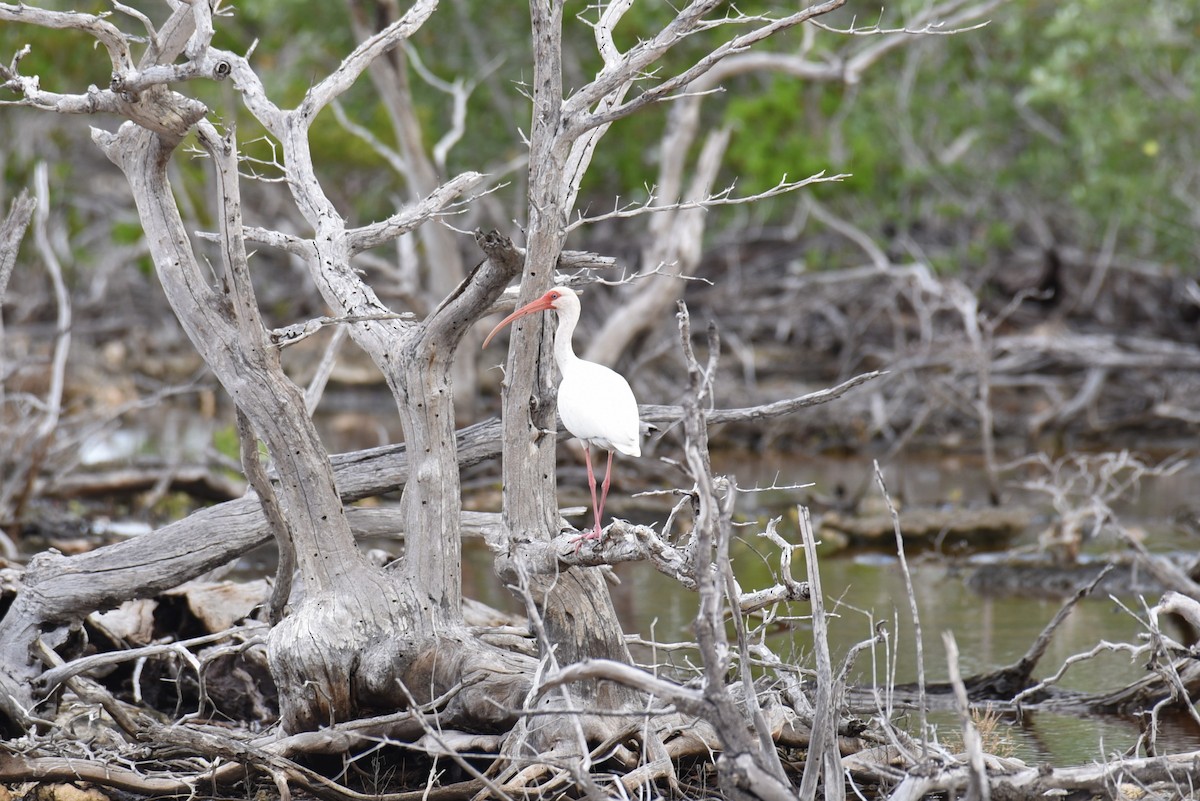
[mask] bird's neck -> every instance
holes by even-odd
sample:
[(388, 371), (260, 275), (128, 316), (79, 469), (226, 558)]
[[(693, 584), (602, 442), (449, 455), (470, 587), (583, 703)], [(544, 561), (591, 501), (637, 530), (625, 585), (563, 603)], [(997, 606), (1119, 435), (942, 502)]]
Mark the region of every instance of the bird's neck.
[(579, 361), (573, 349), (572, 339), (579, 315), (578, 310), (568, 308), (556, 310), (558, 320), (554, 344), (554, 357), (560, 373), (565, 375), (569, 368)]

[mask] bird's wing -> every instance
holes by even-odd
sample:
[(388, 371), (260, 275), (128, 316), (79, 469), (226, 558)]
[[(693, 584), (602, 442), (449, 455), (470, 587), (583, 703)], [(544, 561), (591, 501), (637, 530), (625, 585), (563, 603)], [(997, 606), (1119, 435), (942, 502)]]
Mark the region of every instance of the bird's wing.
[(595, 363), (579, 360), (563, 377), (558, 394), (558, 411), (567, 430), (578, 438), (598, 447), (632, 456), (640, 456), (640, 427), (637, 403), (628, 382), (613, 370)]

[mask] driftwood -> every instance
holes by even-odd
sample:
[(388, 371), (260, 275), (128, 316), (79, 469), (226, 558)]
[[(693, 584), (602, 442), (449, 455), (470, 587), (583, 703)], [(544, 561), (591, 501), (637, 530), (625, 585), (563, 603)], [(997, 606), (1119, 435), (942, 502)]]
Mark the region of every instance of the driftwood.
[(76, 471), (69, 475), (41, 482), (36, 491), (40, 497), (64, 499), (96, 497), (109, 498), (142, 493), (162, 488), (172, 492), (184, 492), (197, 499), (211, 501), (228, 501), (242, 496), (245, 491), (245, 484), (202, 465), (173, 465), (161, 463), (152, 465), (138, 465), (105, 470)]
[[(197, 722), (162, 727), (109, 695), (100, 684), (79, 678), (103, 666), (172, 656), (230, 638), (261, 639), (261, 623), (175, 644), (156, 644), (103, 657), (89, 657), (46, 671), (45, 681), (75, 687), (83, 700), (112, 709), (144, 743), (142, 759), (165, 759), (180, 751), (214, 760), (212, 769), (188, 775), (188, 781), (215, 788), (230, 786), (245, 777), (247, 768), (267, 776), (283, 777), (292, 788), (347, 799), (344, 788), (306, 767), (301, 757), (343, 753), (366, 747), (382, 737), (430, 757), (468, 751), (477, 755), (499, 753), (502, 737), (453, 731), (454, 717), (434, 710), (445, 705), (449, 695), (426, 707), (339, 724), (315, 733), (251, 736)], [(1141, 782), (1164, 788), (1196, 779), (1198, 753), (1112, 761), (1107, 764), (1081, 768), (1030, 767), (1016, 760), (984, 756), (981, 764), (993, 798), (1019, 797), (1031, 787), (1039, 792), (1089, 788), (1096, 792), (1111, 782)], [(843, 735), (835, 741), (843, 768), (860, 791), (895, 798), (919, 798), (926, 792), (963, 790), (977, 773), (963, 757), (943, 752), (937, 764), (911, 765), (904, 748), (888, 744), (862, 730), (838, 726)], [(92, 759), (57, 756), (37, 747), (0, 753), (0, 781), (90, 781), (98, 785), (150, 796), (179, 794), (180, 774), (155, 772), (132, 767), (101, 771)], [(550, 692), (561, 683), (595, 680), (626, 681), (696, 714), (706, 715), (702, 695), (625, 666), (586, 661), (561, 671), (543, 683), (542, 692)], [(778, 705), (764, 709), (773, 741), (782, 747), (811, 749), (816, 746), (806, 721), (786, 714)], [(1012, 669), (1010, 689), (1024, 685), (1057, 626), (1091, 587), (1086, 587), (1066, 605), (1024, 659)], [(1105, 708), (1071, 704), (1070, 694), (1049, 692), (1026, 698), (1020, 705), (1025, 710), (1051, 709), (1092, 714), (1135, 710), (1133, 706)], [(1174, 694), (1172, 686), (1140, 682), (1118, 693), (1140, 710)], [(999, 687), (994, 681), (985, 689), (978, 676), (961, 681), (972, 705), (996, 707)], [(674, 760), (704, 755), (704, 739), (693, 736), (667, 741), (665, 757)], [(952, 706), (951, 685), (928, 687), (931, 707)], [(443, 786), (443, 795), (489, 786), (484, 774), (476, 778)], [(1182, 665), (1179, 674), (1185, 692), (1196, 692), (1197, 669)], [(518, 793), (522, 779), (511, 776), (493, 782), (493, 791)], [(1182, 602), (1164, 598), (1163, 611), (1177, 611)], [(905, 688), (896, 686), (897, 708), (904, 707)], [(671, 719), (668, 710), (654, 710), (661, 722)], [(849, 688), (848, 700), (854, 708), (857, 689)], [(738, 770), (751, 768), (745, 761)]]
[[(1008, 505), (1003, 507), (937, 509), (925, 508), (908, 508), (904, 510), (902, 532), (907, 542), (941, 548), (953, 549), (982, 546), (992, 547), (1001, 546), (1024, 531), (1034, 519), (1033, 509)], [(821, 533), (831, 532), (834, 540), (846, 540), (851, 546), (864, 547), (888, 546), (893, 533), (893, 522), (890, 515), (851, 515), (833, 511), (820, 516)]]
[[(22, 579), (23, 589), (0, 623), (0, 680), (13, 698), (31, 700), (24, 688), (38, 670), (22, 657), (46, 624), (66, 625), (98, 609), (110, 608), (131, 597), (157, 594), (220, 566), (267, 542), (271, 536), (256, 497), (248, 496), (200, 510), (149, 535), (71, 557), (43, 554), (32, 560)], [(345, 503), (402, 489), (408, 479), (407, 446), (401, 443), (330, 457), (340, 497)], [(500, 421), (488, 420), (457, 432), (457, 449), (460, 468), (476, 464), (499, 454)], [(777, 413), (836, 398), (872, 376), (851, 379), (838, 387), (771, 407)], [(645, 412), (645, 420), (664, 423), (680, 419), (681, 407), (652, 407)], [(758, 410), (748, 409), (715, 413), (727, 419), (761, 414)], [(350, 525), (360, 514), (364, 520), (385, 514), (357, 509), (349, 514)], [(561, 544), (548, 550), (548, 554), (573, 551)], [(545, 565), (550, 576), (556, 571), (557, 557)], [(157, 555), (148, 563), (145, 557), (150, 551)]]
[[(1032, 677), (1059, 628), (1079, 601), (1096, 591), (1116, 568), (1109, 566), (1082, 586), (1076, 583), (1076, 590), (1017, 662), (985, 673), (963, 678), (961, 683), (973, 708), (1012, 713), (1050, 711), (1064, 714), (1130, 716), (1163, 703), (1200, 694), (1200, 669), (1182, 646), (1174, 645), (1157, 654), (1152, 646), (1141, 646), (1151, 660), (1150, 674), (1119, 689), (1090, 693), (1060, 688), (1057, 683), (1067, 666), (1048, 679), (1037, 681)], [(924, 702), (932, 709), (951, 710), (957, 706), (953, 682), (926, 685)], [(889, 690), (897, 705), (918, 709), (922, 701), (919, 688), (911, 685), (897, 685)], [(1158, 608), (1165, 613), (1178, 612), (1182, 606), (1190, 615), (1200, 608), (1200, 604), (1167, 592)], [(849, 694), (851, 708), (868, 709), (875, 704), (870, 692), (853, 688)], [(1121, 650), (1135, 650), (1135, 645)]]
[[(1015, 760), (988, 759), (987, 774), (991, 798), (997, 801), (1047, 797), (1082, 792), (1094, 797), (1135, 797), (1147, 793), (1164, 793), (1166, 797), (1186, 797), (1190, 789), (1200, 783), (1200, 751), (1158, 757), (1113, 759), (1104, 764), (1065, 768), (1047, 766), (1031, 767)], [(846, 767), (850, 773), (874, 778), (884, 773), (893, 775), (899, 783), (887, 797), (892, 801), (916, 801), (937, 793), (964, 793), (971, 784), (971, 770), (966, 763), (947, 765), (930, 771), (907, 773), (895, 770), (888, 762), (896, 756), (890, 748), (874, 751), (865, 751), (847, 758)]]
[[(734, 240), (710, 254), (698, 273), (720, 279), (730, 262), (738, 265), (738, 282), (688, 285), (686, 297), (694, 312), (720, 320), (725, 338), (744, 344), (725, 365), (724, 392), (740, 391), (747, 404), (758, 402), (778, 384), (828, 380), (866, 369), (887, 368), (889, 378), (833, 413), (780, 424), (765, 432), (742, 430), (739, 436), (785, 446), (795, 442), (858, 446), (866, 434), (888, 441), (891, 454), (933, 448), (938, 452), (986, 449), (987, 423), (1003, 451), (1020, 454), (1054, 442), (1089, 449), (1176, 447), (1185, 441), (1197, 418), (1195, 403), (1200, 348), (1195, 341), (1195, 280), (1168, 266), (1115, 261), (1095, 303), (1080, 302), (1095, 272), (1096, 255), (1077, 252), (1063, 255), (1060, 295), (1054, 304), (1041, 303), (1030, 287), (1007, 287), (992, 294), (977, 291), (966, 277), (937, 275), (924, 263), (893, 263), (886, 257), (867, 266), (831, 271), (802, 271), (780, 277), (781, 269), (810, 253), (812, 231), (805, 229), (792, 240)], [(669, 332), (660, 325), (655, 343), (660, 349)], [(1017, 261), (1041, 260), (1043, 254), (1022, 254)]]

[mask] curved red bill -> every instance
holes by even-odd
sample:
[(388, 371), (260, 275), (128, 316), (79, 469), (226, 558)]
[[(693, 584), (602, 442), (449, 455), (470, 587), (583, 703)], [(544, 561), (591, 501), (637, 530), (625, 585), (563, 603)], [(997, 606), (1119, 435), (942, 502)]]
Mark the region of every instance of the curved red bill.
[(552, 310), (552, 299), (548, 297), (551, 293), (547, 294), (516, 310), (496, 325), (484, 340), (482, 347), (486, 348), (497, 333), (508, 324), (522, 317), (537, 312)]

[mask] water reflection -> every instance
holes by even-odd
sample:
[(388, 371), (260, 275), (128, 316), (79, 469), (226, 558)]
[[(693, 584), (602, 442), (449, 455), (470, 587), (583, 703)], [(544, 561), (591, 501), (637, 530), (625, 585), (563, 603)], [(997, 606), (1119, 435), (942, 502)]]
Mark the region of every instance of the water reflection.
[[(986, 597), (969, 590), (961, 564), (932, 553), (908, 554), (922, 632), (926, 681), (943, 682), (948, 676), (941, 633), (951, 631), (959, 645), (961, 674), (967, 677), (1010, 665), (1021, 659), (1064, 601), (1032, 593)], [(876, 621), (886, 621), (891, 641), (859, 656), (849, 676), (851, 682), (865, 687), (917, 681), (917, 648), (903, 576), (894, 553), (849, 554), (823, 551), (820, 566), (827, 607), (834, 615), (829, 625), (831, 653), (836, 667), (855, 644), (871, 638)], [(1039, 712), (1001, 721), (998, 732), (1011, 741), (1011, 755), (1030, 763), (1083, 764), (1135, 747), (1141, 731), (1135, 720), (1084, 718)], [(662, 641), (690, 640), (697, 598), (645, 564), (623, 564), (615, 569), (622, 585), (613, 588), (614, 603), (627, 632)], [(1052, 675), (1071, 656), (1087, 652), (1102, 642), (1138, 644), (1144, 628), (1137, 618), (1145, 613), (1139, 596), (1091, 597), (1080, 602), (1057, 632), (1034, 674), (1038, 680)], [(1060, 683), (1063, 688), (1092, 692), (1117, 689), (1146, 675), (1145, 657), (1131, 657), (1127, 652), (1103, 652), (1069, 669)], [(1143, 486), (1136, 505), (1119, 511), (1126, 519), (1154, 532), (1170, 529), (1159, 516), (1183, 505), (1196, 478), (1194, 474)], [(969, 470), (904, 470), (908, 503), (925, 502), (953, 495), (957, 502), (968, 503), (982, 483)], [(743, 591), (774, 584), (779, 558), (754, 535), (762, 526), (748, 526), (732, 555)], [(807, 605), (795, 605), (774, 621), (768, 641), (775, 652), (802, 665), (810, 664), (811, 636)], [(1200, 749), (1200, 733), (1188, 720), (1164, 720), (1157, 744), (1161, 753)], [(468, 573), (478, 577), (477, 596), (504, 609), (517, 609), (506, 592), (493, 586), (487, 553), (468, 555)], [(870, 467), (839, 464), (821, 470), (822, 481), (862, 481)], [(954, 743), (959, 724), (953, 714), (938, 713), (932, 716), (941, 740)], [(767, 486), (776, 481), (776, 467), (763, 462), (740, 483)], [(750, 506), (761, 496), (752, 496), (739, 506), (746, 517), (763, 519), (782, 510)], [(779, 532), (792, 542), (799, 541), (794, 519), (782, 522)], [(771, 500), (794, 504), (797, 498), (774, 492)], [(804, 578), (804, 561), (798, 553), (794, 568), (798, 578)], [(1150, 547), (1161, 547), (1152, 536)], [(911, 715), (904, 722), (916, 725)]]

